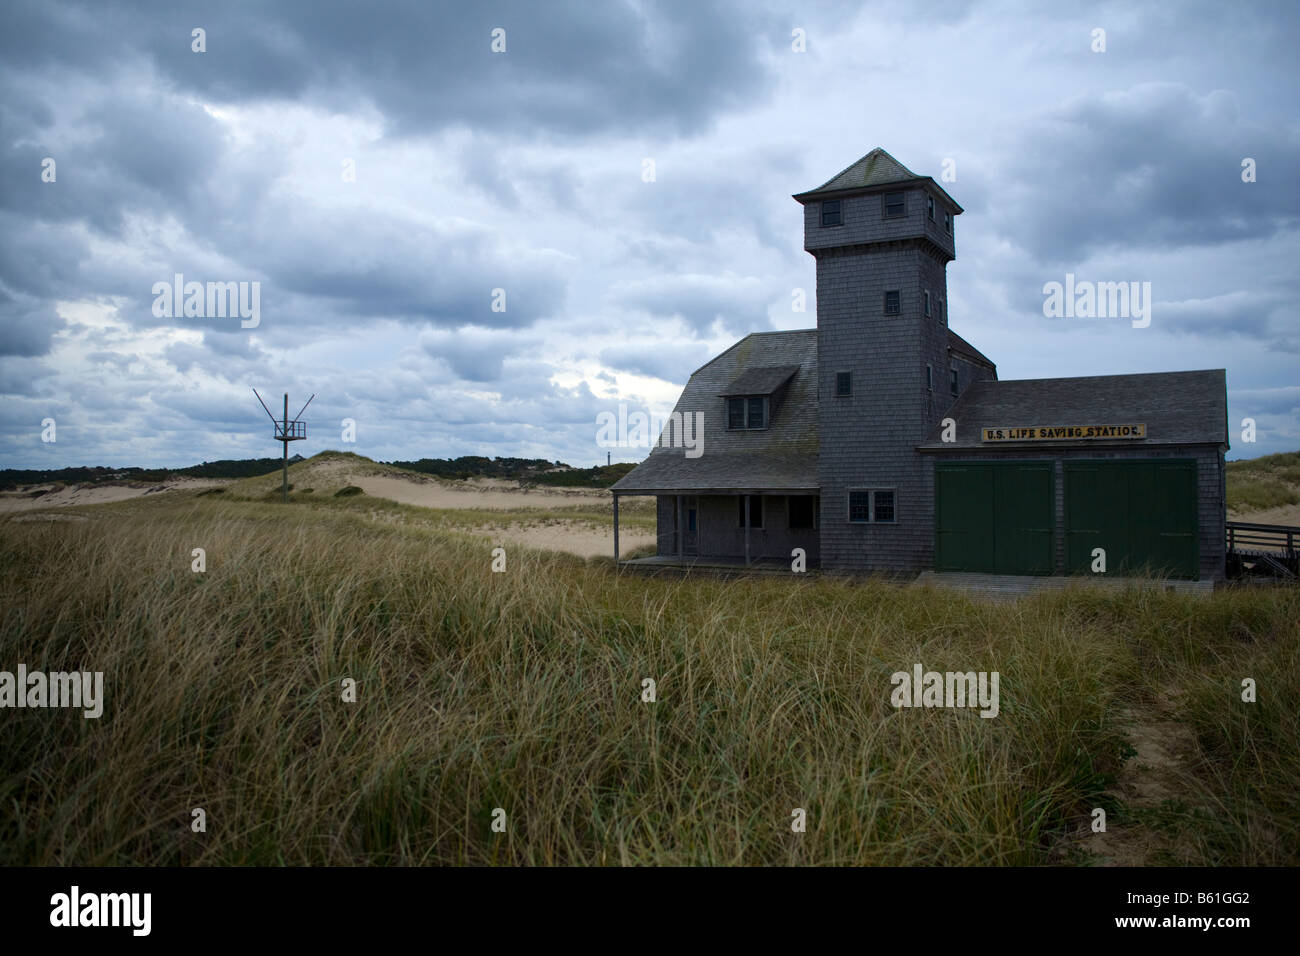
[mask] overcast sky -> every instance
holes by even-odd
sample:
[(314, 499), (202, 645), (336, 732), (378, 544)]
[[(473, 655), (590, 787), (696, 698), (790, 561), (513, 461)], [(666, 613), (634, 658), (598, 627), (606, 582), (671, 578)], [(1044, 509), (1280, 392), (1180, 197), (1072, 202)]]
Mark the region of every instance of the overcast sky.
[[(669, 410), (691, 372), (748, 332), (815, 326), (815, 260), (802, 250), (802, 210), (790, 195), (819, 185), (877, 145), (923, 176), (956, 170), (945, 188), (962, 206), (948, 278), (950, 325), (994, 360), (1002, 379), (1227, 368), (1233, 458), (1300, 448), (1300, 143), (1297, 5), (1153, 4), (930, 3), (664, 2), (353, 2), (87, 3), (5, 0), (0, 15), (0, 465), (31, 468), (90, 464), (178, 466), (205, 460), (280, 454), (251, 388), (292, 413), (315, 391), (301, 454), (342, 447), (381, 460), (485, 454), (603, 463), (595, 417), (604, 410)], [(1043, 284), (1070, 274), (1091, 281), (1150, 281), (1154, 303), (1149, 328), (1120, 319), (1045, 318)], [(228, 317), (155, 316), (155, 282), (259, 282), (258, 326)], [(1256, 444), (1241, 441), (1244, 417), (1257, 421)], [(356, 443), (342, 444), (342, 419), (356, 421)], [(793, 311), (793, 289), (807, 289), (807, 312)], [(42, 442), (42, 420), (55, 419), (57, 441)], [(1257, 182), (1242, 182), (1243, 159), (1255, 160)], [(634, 448), (614, 450), (614, 461), (645, 457)], [(504, 29), (505, 52), (492, 51), (494, 29)]]

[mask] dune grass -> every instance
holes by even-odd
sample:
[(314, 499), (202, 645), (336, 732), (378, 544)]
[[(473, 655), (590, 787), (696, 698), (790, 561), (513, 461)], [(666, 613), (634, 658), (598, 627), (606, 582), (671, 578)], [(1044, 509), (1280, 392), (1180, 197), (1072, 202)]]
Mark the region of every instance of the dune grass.
[[(107, 702), (98, 721), (60, 710), (0, 710), (0, 864), (1002, 864), (1087, 863), (1088, 812), (1105, 806), (1119, 824), (1172, 831), (1171, 861), (1205, 864), (1290, 864), (1300, 861), (1299, 597), (1296, 590), (1223, 591), (1210, 598), (1145, 591), (1070, 591), (997, 605), (884, 582), (833, 579), (661, 578), (616, 573), (611, 561), (509, 549), (505, 572), (492, 573), (490, 543), (407, 519), (363, 496), (282, 505), (194, 495), (83, 509), (89, 521), (0, 523), (0, 669), (103, 670)], [(1107, 792), (1126, 757), (1131, 715), (1170, 695), (1199, 743), (1183, 800), (1150, 815), (1132, 813)], [(983, 720), (975, 710), (891, 708), (890, 675), (920, 662), (928, 670), (999, 671), (1000, 715)], [(1259, 703), (1240, 701), (1240, 679), (1258, 680)], [(207, 811), (207, 833), (191, 832), (191, 809)], [(807, 833), (791, 832), (793, 809), (807, 810)], [(206, 549), (206, 572), (191, 572), (192, 548)], [(357, 702), (342, 701), (342, 679), (357, 681)], [(643, 679), (656, 681), (657, 701), (642, 702)], [(506, 832), (492, 832), (495, 809), (505, 810)]]
[(1230, 462), (1226, 466), (1226, 488), (1228, 509), (1238, 515), (1300, 503), (1300, 452), (1289, 452)]

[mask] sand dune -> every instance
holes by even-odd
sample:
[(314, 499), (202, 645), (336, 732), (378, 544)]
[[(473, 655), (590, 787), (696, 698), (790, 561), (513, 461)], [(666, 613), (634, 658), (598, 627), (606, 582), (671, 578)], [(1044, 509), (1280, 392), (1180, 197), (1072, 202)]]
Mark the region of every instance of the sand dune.
[[(0, 492), (0, 513), (69, 506), (109, 503), (177, 490), (193, 490), (229, 484), (224, 480), (189, 478), (179, 478), (159, 483), (134, 482), (121, 484), (71, 485), (57, 490), (51, 485), (30, 486), (16, 491)], [(33, 497), (34, 493), (42, 490), (48, 493)]]

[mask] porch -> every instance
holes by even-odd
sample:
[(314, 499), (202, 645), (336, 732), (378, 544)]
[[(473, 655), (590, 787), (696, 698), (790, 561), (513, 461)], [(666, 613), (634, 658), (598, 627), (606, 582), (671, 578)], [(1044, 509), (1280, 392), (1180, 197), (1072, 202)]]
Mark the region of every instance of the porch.
[(652, 568), (669, 567), (722, 570), (774, 566), (789, 572), (796, 549), (802, 550), (805, 568), (818, 567), (820, 556), (819, 513), (820, 499), (815, 489), (701, 489), (687, 493), (652, 492), (656, 499), (657, 555), (622, 561), (619, 549), (619, 492), (614, 492), (614, 556), (619, 565)]

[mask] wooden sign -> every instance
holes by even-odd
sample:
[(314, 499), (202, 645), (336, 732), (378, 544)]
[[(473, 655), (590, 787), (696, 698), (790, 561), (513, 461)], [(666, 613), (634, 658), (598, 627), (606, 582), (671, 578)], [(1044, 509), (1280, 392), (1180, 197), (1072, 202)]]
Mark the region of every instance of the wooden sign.
[(982, 428), (982, 440), (986, 442), (1009, 441), (1036, 441), (1142, 439), (1146, 437), (1146, 424), (1127, 424), (1121, 425), (1027, 426)]

